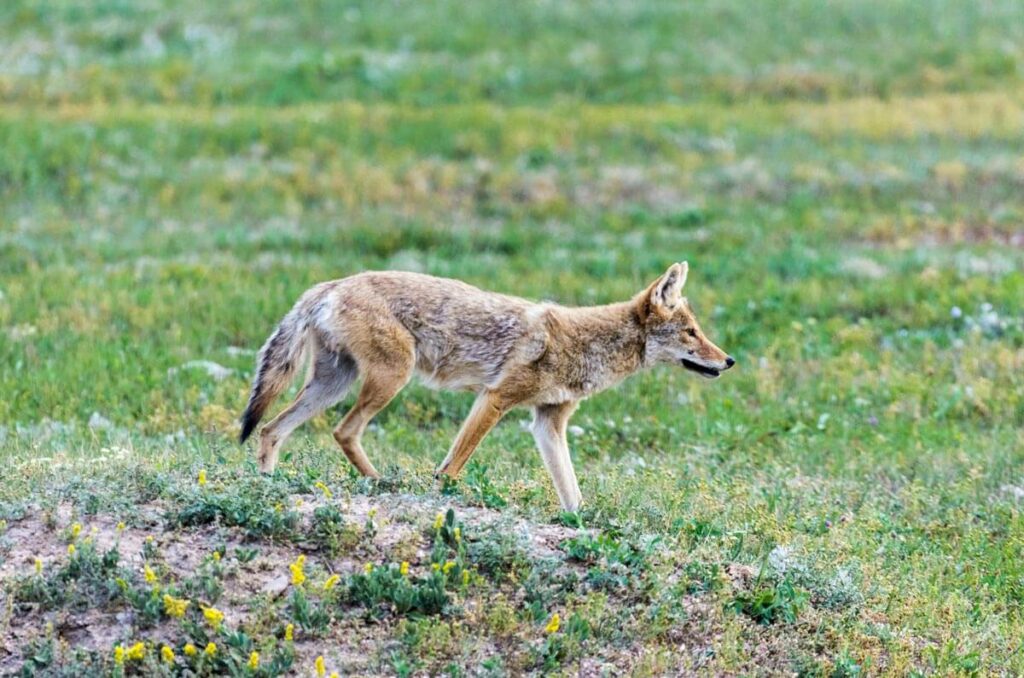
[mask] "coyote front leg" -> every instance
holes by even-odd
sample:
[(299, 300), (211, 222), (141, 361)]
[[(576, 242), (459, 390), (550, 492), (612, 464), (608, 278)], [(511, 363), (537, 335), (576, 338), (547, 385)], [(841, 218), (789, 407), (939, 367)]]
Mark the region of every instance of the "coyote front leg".
[(582, 501), (582, 497), (572, 463), (566, 437), (566, 431), (569, 418), (578, 406), (578, 402), (573, 401), (554, 405), (543, 405), (535, 408), (535, 418), (531, 429), (545, 465), (552, 479), (562, 508), (566, 511), (577, 511)]
[(507, 411), (504, 400), (493, 391), (485, 391), (478, 396), (469, 415), (463, 424), (448, 454), (434, 475), (439, 476), (444, 473), (455, 479), (481, 441)]

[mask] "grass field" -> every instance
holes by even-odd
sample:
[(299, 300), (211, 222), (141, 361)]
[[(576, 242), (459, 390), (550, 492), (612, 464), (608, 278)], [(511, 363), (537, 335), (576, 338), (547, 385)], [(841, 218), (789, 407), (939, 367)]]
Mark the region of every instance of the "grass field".
[[(85, 3), (18, 0), (0, 5), (0, 675), (317, 675), (317, 665), (347, 675), (565, 675), (794, 674), (818, 676), (1024, 674), (1024, 6), (1016, 2), (661, 2), (183, 2), (108, 0)], [(570, 443), (586, 504), (579, 515), (563, 515), (519, 411), (492, 431), (459, 483), (439, 486), (431, 479), (473, 397), (411, 386), (377, 418), (364, 443), (383, 480), (357, 479), (329, 434), (353, 398), (296, 432), (275, 475), (258, 475), (250, 448), (235, 443), (258, 346), (308, 285), (368, 269), (408, 269), (461, 278), (482, 287), (571, 305), (627, 299), (677, 259), (691, 264), (687, 293), (711, 338), (738, 359), (739, 366), (713, 383), (667, 368), (644, 373), (581, 406)]]

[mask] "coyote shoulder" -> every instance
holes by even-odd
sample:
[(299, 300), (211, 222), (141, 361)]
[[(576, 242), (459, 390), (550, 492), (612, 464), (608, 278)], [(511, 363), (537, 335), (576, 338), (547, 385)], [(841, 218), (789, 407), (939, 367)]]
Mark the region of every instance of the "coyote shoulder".
[(484, 291), (460, 281), (407, 272), (366, 272), (314, 286), (299, 299), (261, 348), (249, 402), (242, 417), (241, 441), (249, 436), (274, 399), (287, 387), (305, 355), (310, 359), (308, 378), (295, 400), (260, 431), (258, 458), (262, 471), (273, 471), (283, 442), (298, 425), (340, 401), (360, 374), (364, 379), (355, 404), (334, 431), (335, 438), (352, 464), (365, 476), (378, 476), (360, 442), (368, 422), (408, 383), (414, 373), (434, 388), (475, 390), (477, 399), (438, 471), (456, 477), (490, 429), (514, 406), (534, 408), (532, 431), (563, 508), (576, 511), (582, 499), (567, 446), (567, 422), (582, 399), (610, 387), (642, 368), (668, 362), (713, 379), (734, 364), (734, 360), (706, 338), (681, 292), (689, 271), (686, 262), (676, 264), (629, 301), (594, 307), (567, 307)]

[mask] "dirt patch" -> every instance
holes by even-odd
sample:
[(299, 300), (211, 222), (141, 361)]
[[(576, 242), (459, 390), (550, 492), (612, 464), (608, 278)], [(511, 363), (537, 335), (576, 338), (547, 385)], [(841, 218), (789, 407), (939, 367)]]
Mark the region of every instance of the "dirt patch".
[[(466, 506), (435, 496), (317, 492), (284, 496), (281, 506), (298, 514), (298, 526), (286, 539), (254, 538), (242, 528), (213, 523), (198, 527), (176, 528), (170, 503), (159, 501), (138, 505), (128, 525), (107, 514), (80, 516), (65, 502), (47, 514), (35, 506), (7, 527), (0, 555), (0, 675), (19, 671), (30, 643), (51, 635), (66, 656), (70, 650), (92, 651), (109, 660), (114, 645), (145, 641), (152, 657), (164, 643), (182, 652), (183, 642), (197, 640), (193, 623), (206, 628), (198, 609), (215, 604), (230, 631), (241, 630), (270, 653), (285, 647), (295, 654), (291, 675), (311, 675), (316, 658), (323, 655), (327, 671), (361, 675), (397, 674), (403, 662), (425, 675), (442, 671), (451, 663), (473, 668), (494, 660), (509, 674), (543, 673), (547, 653), (574, 652), (563, 666), (584, 677), (640, 671), (659, 676), (715, 670), (725, 649), (756, 645), (757, 666), (782, 669), (792, 653), (810, 651), (790, 634), (773, 632), (742, 615), (727, 612), (726, 600), (735, 591), (752, 589), (758, 577), (754, 567), (729, 563), (715, 591), (688, 588), (693, 576), (672, 550), (647, 550), (645, 539), (610, 541), (605, 534), (553, 524), (538, 524), (506, 512)], [(155, 587), (189, 599), (191, 621), (170, 619), (163, 607), (150, 614), (119, 594), (47, 604), (47, 598), (13, 598), (30, 580), (42, 581), (69, 563), (68, 545), (77, 523), (81, 526), (74, 541), (83, 552), (88, 541), (101, 554), (116, 546), (120, 557), (117, 577), (132, 580), (126, 585), (147, 599)], [(461, 587), (446, 584), (445, 614), (398, 614), (393, 600), (355, 598), (356, 581), (370, 582), (367, 571), (398, 574), (398, 563), (408, 563), (408, 582), (427, 582), (438, 568), (432, 549), (445, 544), (434, 524), (452, 507), (468, 552), (456, 551), (467, 565)], [(331, 506), (358, 538), (334, 553), (314, 537), (317, 509)], [(326, 611), (329, 618), (321, 625), (300, 623), (289, 566), (304, 555), (304, 595), (312, 611)], [(323, 592), (326, 580), (340, 574), (346, 597), (333, 599)], [(559, 633), (545, 630), (556, 610), (562, 615)], [(282, 646), (286, 625), (294, 622), (293, 643)], [(650, 614), (653, 609), (669, 616), (670, 624)], [(36, 557), (41, 558), (43, 576), (36, 574)], [(207, 595), (211, 579), (220, 593)], [(652, 621), (666, 626), (652, 633)], [(506, 565), (507, 557), (526, 565)], [(708, 574), (707, 586), (719, 580)]]
[[(34, 576), (38, 557), (44, 573), (57, 570), (69, 561), (68, 546), (73, 524), (81, 527), (75, 543), (93, 542), (100, 553), (117, 547), (121, 566), (142, 576), (147, 562), (164, 584), (179, 583), (196, 572), (217, 553), (221, 555), (223, 592), (216, 604), (233, 628), (259, 626), (269, 604), (287, 594), (290, 585), (288, 565), (305, 554), (308, 577), (319, 587), (329, 575), (359, 572), (369, 563), (379, 566), (405, 560), (413, 570), (430, 567), (430, 542), (427, 535), (437, 516), (452, 506), (469, 533), (496, 528), (516, 533), (529, 558), (560, 558), (559, 543), (579, 533), (576, 529), (555, 525), (537, 525), (484, 508), (467, 507), (401, 494), (372, 496), (354, 495), (330, 497), (319, 494), (289, 496), (288, 503), (301, 517), (300, 534), (308, 534), (315, 510), (323, 506), (335, 506), (350, 526), (373, 525), (373, 536), (364, 533), (356, 550), (331, 557), (312, 542), (292, 543), (250, 539), (241, 528), (218, 525), (170, 529), (164, 517), (168, 507), (160, 501), (138, 506), (129, 525), (109, 515), (76, 516), (72, 505), (64, 502), (49, 514), (32, 506), (23, 519), (11, 521), (3, 537), (0, 565), (0, 608), (9, 612), (0, 616), (0, 674), (18, 670), (25, 645), (44, 634), (48, 625), (67, 646), (107, 653), (118, 642), (125, 643), (141, 635), (174, 645), (182, 631), (170, 619), (145, 628), (130, 608), (109, 612), (92, 608), (76, 614), (64, 608), (48, 611), (37, 605), (21, 606), (22, 613), (10, 615), (14, 602), (12, 593), (20, 580)], [(332, 668), (357, 673), (366, 671), (390, 631), (390, 623), (367, 623), (357, 615), (332, 625), (330, 637), (316, 640), (296, 638), (297, 667), (310, 667), (317, 656), (323, 654)], [(255, 548), (258, 555), (243, 563), (238, 555)]]

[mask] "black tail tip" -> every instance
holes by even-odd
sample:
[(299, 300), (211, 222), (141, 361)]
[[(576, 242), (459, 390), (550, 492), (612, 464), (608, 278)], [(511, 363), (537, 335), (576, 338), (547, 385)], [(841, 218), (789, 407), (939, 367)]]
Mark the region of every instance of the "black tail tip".
[(241, 421), (242, 426), (239, 438), (239, 443), (242, 444), (248, 439), (257, 425), (260, 418), (259, 415), (249, 409), (246, 409), (242, 416)]

